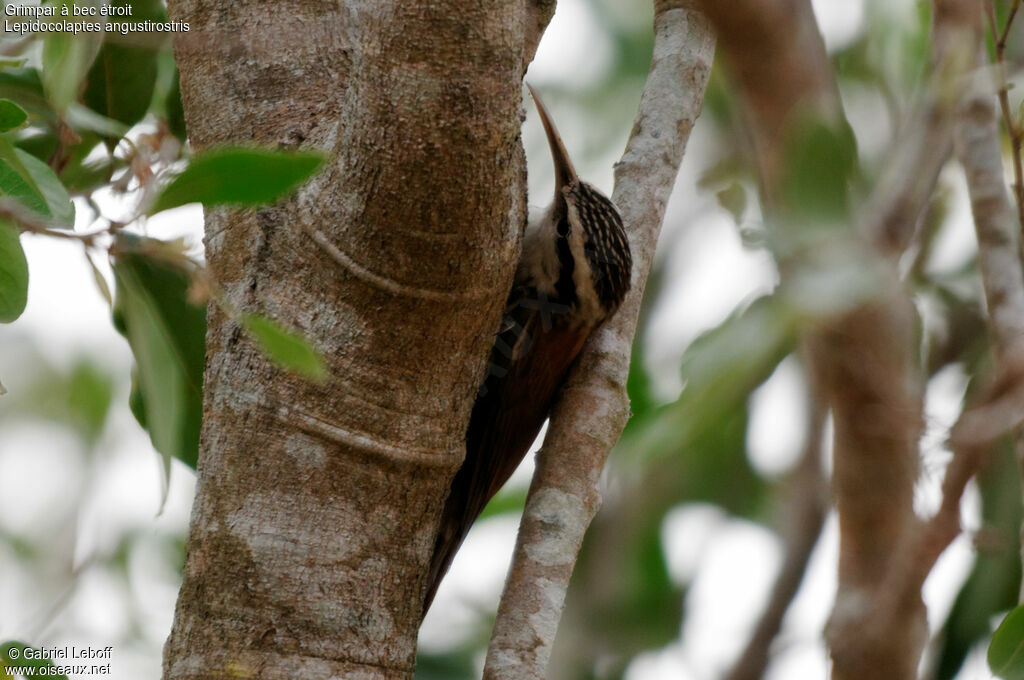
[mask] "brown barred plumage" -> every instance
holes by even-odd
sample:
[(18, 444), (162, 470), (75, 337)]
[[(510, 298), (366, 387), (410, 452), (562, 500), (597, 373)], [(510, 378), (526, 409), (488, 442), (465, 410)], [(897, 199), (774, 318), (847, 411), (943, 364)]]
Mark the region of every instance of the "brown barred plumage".
[(593, 186), (579, 180), (551, 118), (535, 92), (530, 88), (549, 142), (555, 166), (555, 199), (543, 218), (528, 229), (513, 288), (469, 424), (465, 461), (453, 480), (442, 517), (429, 574), (424, 611), (429, 607), (439, 584), (473, 522), (521, 462), (536, 437), (571, 366), (590, 333), (615, 312), (630, 287), (632, 263), (628, 240), (619, 214), (613, 203)]

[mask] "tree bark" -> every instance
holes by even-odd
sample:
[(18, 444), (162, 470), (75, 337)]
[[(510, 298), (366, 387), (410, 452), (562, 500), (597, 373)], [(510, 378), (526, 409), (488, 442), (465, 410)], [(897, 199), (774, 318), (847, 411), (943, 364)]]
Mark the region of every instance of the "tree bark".
[(464, 454), (464, 435), (472, 403), (508, 290), (525, 218), (524, 159), (519, 137), (522, 75), (553, 8), (544, 3), (388, 2), (339, 3), (316, 0), (218, 3), (170, 0), (169, 13), (194, 27), (175, 44), (192, 147), (247, 143), (330, 151), (329, 167), (287, 203), (266, 210), (208, 210), (205, 236), (208, 266), (234, 307), (268, 315), (306, 334), (327, 358), (332, 377), (317, 386), (271, 365), (233, 321), (212, 307), (209, 313), (203, 433), (185, 573), (164, 663), (165, 679), (222, 677), (226, 674), (275, 678), (411, 678), (425, 573), (446, 488)]

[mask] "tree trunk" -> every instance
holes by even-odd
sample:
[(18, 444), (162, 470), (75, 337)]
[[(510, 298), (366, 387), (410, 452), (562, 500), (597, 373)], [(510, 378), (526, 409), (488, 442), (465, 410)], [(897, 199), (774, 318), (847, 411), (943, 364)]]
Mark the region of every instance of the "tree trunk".
[(170, 15), (194, 27), (175, 44), (192, 147), (247, 143), (323, 149), (332, 155), (327, 169), (286, 204), (263, 210), (213, 210), (205, 215), (207, 262), (232, 306), (271, 316), (307, 335), (327, 358), (332, 377), (317, 386), (272, 365), (226, 314), (210, 308), (203, 433), (185, 573), (163, 667), (165, 679), (221, 677), (225, 674), (271, 678), (410, 678), (413, 671), (424, 575), (447, 486), (462, 458), (468, 416), (511, 279), (525, 217), (524, 159), (519, 137), (521, 79), (552, 8), (515, 2), (325, 2), (314, 0), (218, 3), (169, 0)]

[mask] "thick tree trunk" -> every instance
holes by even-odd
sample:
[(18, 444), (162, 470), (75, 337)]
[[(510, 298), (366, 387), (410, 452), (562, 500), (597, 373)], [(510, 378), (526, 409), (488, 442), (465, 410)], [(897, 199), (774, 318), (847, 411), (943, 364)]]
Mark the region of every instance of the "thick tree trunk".
[(328, 359), (332, 377), (322, 386), (309, 383), (272, 365), (225, 314), (210, 310), (203, 433), (187, 561), (172, 633), (165, 650), (165, 679), (204, 678), (227, 674), (268, 678), (411, 678), (425, 570), (446, 488), (463, 455), (468, 415), (510, 281), (525, 213), (523, 155), (519, 138), (521, 78), (551, 9), (517, 2), (325, 2), (316, 0), (216, 3), (170, 0), (170, 13), (194, 27), (175, 44), (191, 141), (195, 148), (242, 143), (320, 148), (333, 153), (328, 169), (285, 205), (259, 211), (211, 211), (206, 216), (207, 263), (233, 305), (272, 316), (308, 335)]

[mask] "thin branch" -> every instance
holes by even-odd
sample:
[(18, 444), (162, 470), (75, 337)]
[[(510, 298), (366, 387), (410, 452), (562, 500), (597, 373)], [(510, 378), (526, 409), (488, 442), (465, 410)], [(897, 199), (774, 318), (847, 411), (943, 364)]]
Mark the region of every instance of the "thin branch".
[(1006, 191), (995, 107), (991, 95), (984, 92), (974, 92), (961, 107), (956, 133), (956, 152), (965, 172), (978, 242), (979, 267), (986, 298), (989, 326), (992, 332), (997, 356), (1003, 356), (1024, 339), (1024, 275), (1021, 268), (1019, 227)]
[(905, 543), (905, 549), (893, 556), (891, 568), (873, 604), (877, 615), (870, 635), (883, 639), (894, 634), (900, 625), (897, 615), (900, 609), (919, 597), (924, 582), (942, 553), (960, 533), (960, 502), (968, 481), (980, 470), (997, 440), (1008, 432), (1019, 431), (1024, 421), (1024, 347), (1017, 345), (1004, 358), (996, 376), (986, 388), (977, 405), (963, 412), (951, 431), (949, 445), (954, 455), (946, 471), (942, 486), (942, 500), (939, 509), (933, 517), (919, 524), (912, 540)]
[(523, 516), (513, 562), (497, 616), (483, 676), (489, 680), (544, 678), (572, 570), (584, 533), (599, 506), (598, 482), (607, 454), (620, 435), (629, 413), (625, 389), (631, 346), (644, 287), (668, 198), (675, 180), (689, 134), (700, 111), (715, 44), (707, 19), (681, 2), (655, 2), (655, 43), (651, 69), (626, 151), (616, 170), (615, 199), (630, 233), (634, 264), (632, 289), (616, 316), (589, 341), (552, 415)]
[(1011, 144), (1011, 152), (1014, 174), (1013, 191), (1017, 207), (1018, 230), (1024, 229), (1024, 167), (1022, 167), (1022, 145), (1024, 145), (1024, 133), (1012, 115), (1008, 94), (1010, 87), (1007, 79), (1005, 53), (1009, 33), (1020, 6), (1020, 0), (1014, 0), (1002, 31), (999, 30), (993, 0), (986, 0), (985, 5), (989, 28), (994, 42), (998, 77), (998, 96), (1004, 125)]
[[(978, 260), (986, 302), (988, 322), (994, 346), (997, 368), (1007, 372), (1014, 355), (1020, 352), (1024, 341), (1024, 277), (1021, 267), (1020, 221), (1024, 204), (1018, 191), (1016, 219), (1006, 193), (1001, 149), (995, 107), (990, 94), (978, 92), (966, 101), (961, 112), (957, 129), (957, 154), (965, 171), (978, 242)], [(1019, 152), (1020, 130), (1012, 129), (1013, 122), (1006, 117), (1005, 88), (998, 94), (1012, 141), (1015, 137), (1018, 145), (1013, 150), (1015, 173), (1019, 172), (1020, 157)], [(1013, 432), (1014, 446), (1020, 470), (1024, 471), (1024, 430), (1018, 427)], [(1006, 35), (1019, 3), (1015, 1), (1005, 30), (997, 41), (997, 59), (1001, 59), (1001, 52), (1005, 45)], [(1017, 173), (1016, 179), (1019, 190), (1021, 176)]]
[(939, 174), (950, 154), (957, 107), (964, 86), (962, 76), (973, 59), (973, 39), (964, 39), (965, 23), (963, 3), (938, 2), (935, 8), (933, 27), (934, 42), (932, 71), (923, 97), (901, 128), (865, 209), (861, 211), (860, 230), (881, 252), (899, 256), (909, 245), (919, 222), (933, 194)]
[(765, 674), (770, 656), (770, 648), (781, 627), (783, 617), (798, 591), (815, 545), (821, 532), (829, 504), (827, 484), (821, 466), (822, 442), (828, 410), (817, 389), (812, 389), (808, 405), (809, 419), (804, 448), (800, 460), (789, 481), (788, 530), (785, 539), (785, 557), (766, 606), (745, 649), (729, 673), (725, 676), (726, 680), (759, 680)]

